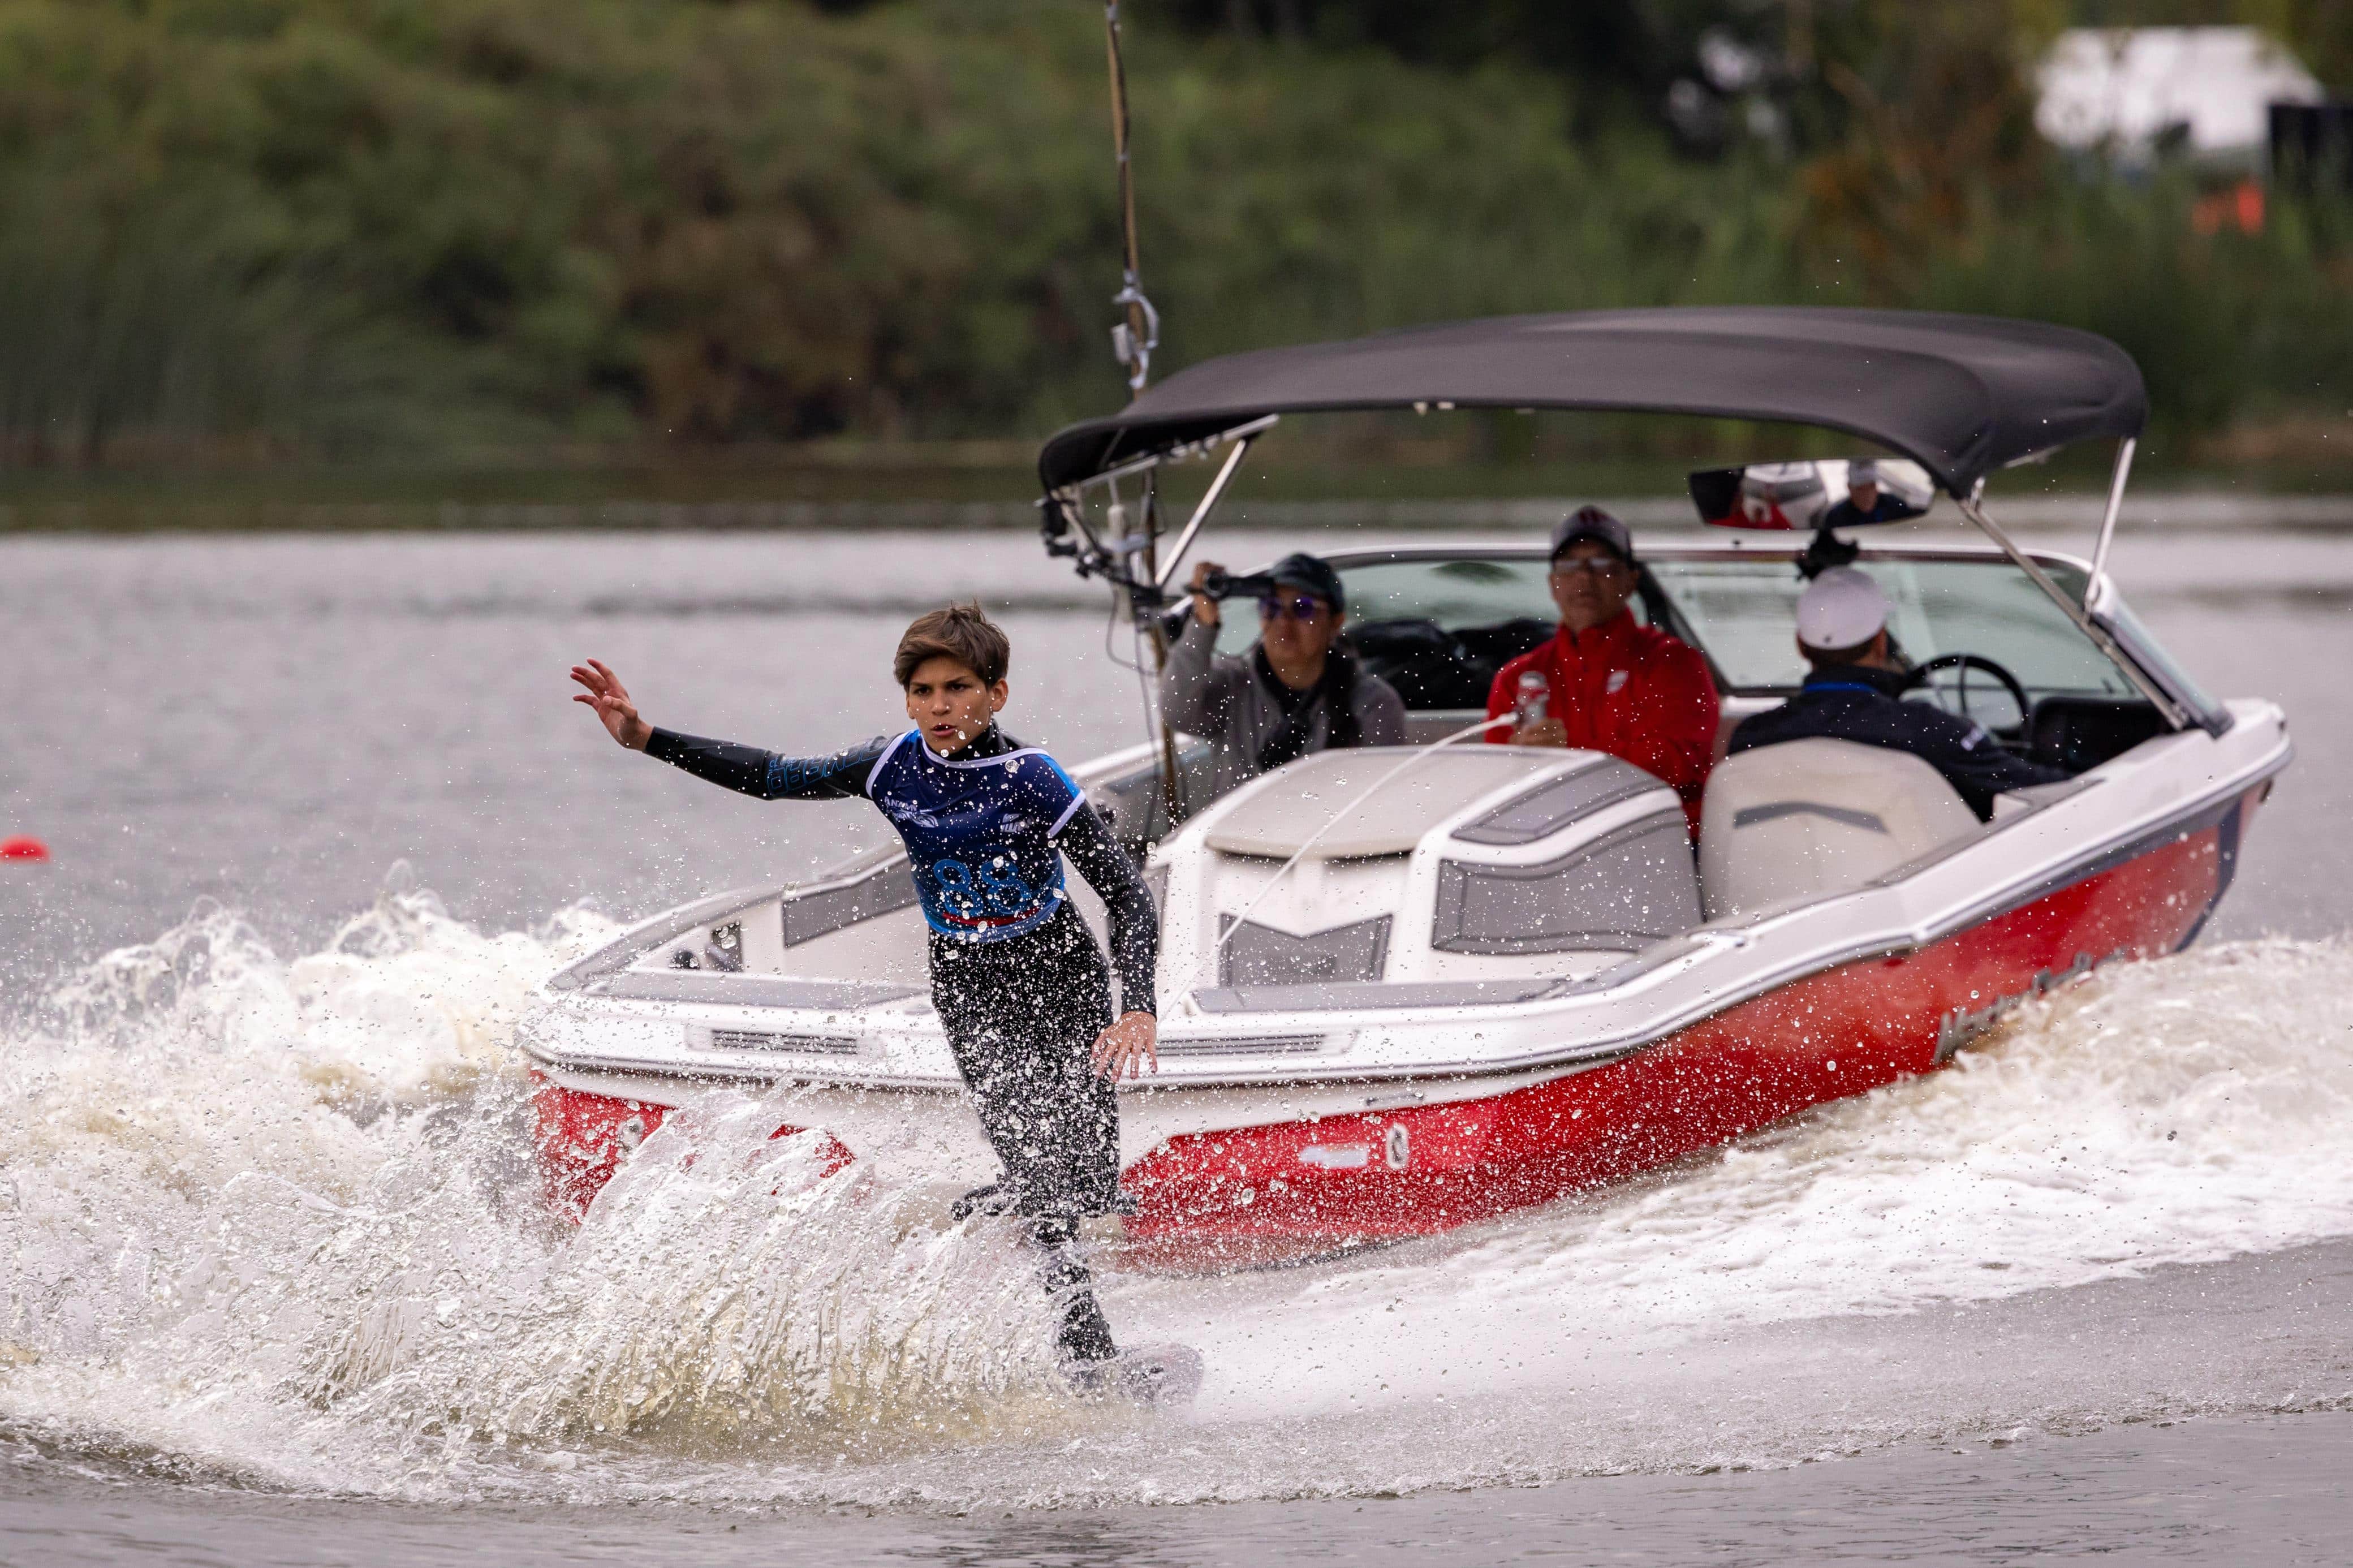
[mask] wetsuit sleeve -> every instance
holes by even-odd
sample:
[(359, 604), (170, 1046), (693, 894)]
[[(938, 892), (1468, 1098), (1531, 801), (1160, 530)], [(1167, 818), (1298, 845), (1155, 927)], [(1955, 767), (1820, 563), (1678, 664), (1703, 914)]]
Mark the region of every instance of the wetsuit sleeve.
[(1118, 975), (1123, 1011), (1156, 1012), (1155, 980), (1159, 924), (1149, 891), (1091, 805), (1081, 805), (1057, 837), (1056, 844), (1106, 904), (1110, 921), (1113, 965)]
[(1193, 618), (1169, 650), (1167, 662), (1157, 682), (1164, 714), (1171, 726), (1198, 736), (1215, 737), (1223, 733), (1232, 715), (1237, 676), (1247, 677), (1247, 670), (1229, 668), (1213, 656), (1219, 629)]
[(831, 755), (810, 758), (791, 758), (738, 743), (681, 734), (656, 727), (646, 748), (647, 754), (714, 784), (763, 800), (851, 798), (862, 795), (869, 773), (890, 742), (881, 736)]

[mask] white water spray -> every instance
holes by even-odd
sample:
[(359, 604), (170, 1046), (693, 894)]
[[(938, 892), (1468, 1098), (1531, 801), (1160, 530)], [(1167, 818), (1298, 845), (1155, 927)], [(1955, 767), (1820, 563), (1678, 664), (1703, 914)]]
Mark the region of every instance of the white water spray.
[[(667, 1498), (967, 1505), (1284, 1496), (1535, 1479), (1588, 1468), (1787, 1461), (1856, 1444), (2010, 1421), (2328, 1396), (2249, 1347), (2108, 1375), (2099, 1357), (2019, 1352), (2000, 1366), (1915, 1352), (1952, 1311), (2084, 1301), (2154, 1272), (2353, 1234), (2353, 944), (2263, 942), (2109, 971), (2031, 1005), (1952, 1070), (1828, 1108), (1684, 1166), (1457, 1235), (1309, 1268), (1204, 1280), (1110, 1274), (1105, 1301), (1125, 1335), (1200, 1344), (1211, 1380), (1189, 1426), (1079, 1405), (1054, 1384), (1033, 1261), (1008, 1233), (948, 1222), (861, 1164), (826, 1176), (816, 1136), (771, 1139), (776, 1107), (740, 1092), (692, 1102), (649, 1138), (574, 1232), (540, 1209), (512, 1026), (543, 979), (611, 931), (576, 911), (533, 933), (479, 934), (418, 891), (394, 891), (311, 955), (282, 961), (230, 912), (209, 907), (153, 942), (106, 955), (7, 1026), (0, 1110), (0, 1427), (72, 1449), (278, 1486), (421, 1497)], [(2164, 1338), (2138, 1321), (2126, 1346)]]

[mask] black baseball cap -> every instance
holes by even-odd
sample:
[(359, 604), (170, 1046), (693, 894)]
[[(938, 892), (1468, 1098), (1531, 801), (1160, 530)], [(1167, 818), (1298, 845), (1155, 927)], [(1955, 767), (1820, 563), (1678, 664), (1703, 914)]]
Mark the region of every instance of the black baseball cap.
[(1345, 609), (1342, 581), (1337, 572), (1322, 558), (1303, 552), (1296, 552), (1282, 558), (1265, 574), (1279, 584), (1299, 588), (1321, 597), (1337, 613)]
[(1550, 559), (1556, 559), (1571, 545), (1581, 541), (1591, 541), (1605, 545), (1630, 567), (1636, 561), (1630, 531), (1621, 521), (1599, 506), (1588, 504), (1573, 510), (1553, 527)]

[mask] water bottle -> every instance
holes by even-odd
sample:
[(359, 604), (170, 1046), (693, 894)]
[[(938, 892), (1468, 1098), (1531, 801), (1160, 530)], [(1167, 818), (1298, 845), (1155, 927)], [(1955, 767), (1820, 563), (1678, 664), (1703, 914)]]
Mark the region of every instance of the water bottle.
[(1523, 671), (1517, 680), (1515, 709), (1518, 726), (1523, 729), (1547, 717), (1549, 684), (1546, 677), (1539, 669), (1530, 668)]

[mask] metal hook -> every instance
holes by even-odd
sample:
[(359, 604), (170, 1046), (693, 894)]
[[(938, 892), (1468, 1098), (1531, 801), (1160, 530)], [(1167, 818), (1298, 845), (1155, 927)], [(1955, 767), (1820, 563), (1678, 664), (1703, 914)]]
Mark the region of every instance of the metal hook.
[(1125, 310), (1134, 308), (1131, 314), (1140, 312), (1144, 328), (1144, 341), (1138, 344), (1130, 321), (1121, 321), (1111, 329), (1115, 361), (1128, 372), (1128, 383), (1133, 393), (1141, 390), (1148, 379), (1150, 357), (1159, 344), (1159, 318), (1155, 308), (1143, 291), (1136, 272), (1130, 270), (1124, 273), (1124, 286), (1111, 302)]

